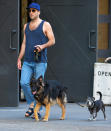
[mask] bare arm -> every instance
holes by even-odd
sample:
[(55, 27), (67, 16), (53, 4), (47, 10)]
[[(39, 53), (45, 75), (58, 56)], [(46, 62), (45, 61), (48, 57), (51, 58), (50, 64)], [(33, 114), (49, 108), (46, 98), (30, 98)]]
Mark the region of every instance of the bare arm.
[(48, 37), (49, 41), (46, 43), (42, 45), (37, 45), (37, 50), (38, 48), (39, 52), (45, 48), (49, 47), (55, 44), (55, 40), (54, 33), (53, 33), (51, 25), (47, 22), (44, 22), (43, 29), (44, 34)]
[(25, 32), (26, 24), (24, 26), (24, 34), (23, 41), (21, 47), (21, 48), (17, 62), (18, 69), (21, 70), (21, 61), (23, 57), (25, 52), (26, 40)]

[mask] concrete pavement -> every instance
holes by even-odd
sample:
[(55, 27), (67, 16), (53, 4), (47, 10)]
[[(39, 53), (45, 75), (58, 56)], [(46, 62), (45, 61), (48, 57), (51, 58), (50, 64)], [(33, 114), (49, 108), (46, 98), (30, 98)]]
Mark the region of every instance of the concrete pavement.
[[(103, 118), (103, 115), (101, 111), (98, 114), (97, 120), (95, 121), (90, 121), (88, 120), (89, 114), (88, 109), (85, 107), (83, 108), (73, 103), (68, 103), (66, 107), (66, 119), (64, 120), (59, 120), (59, 119), (61, 115), (61, 109), (56, 105), (52, 107), (51, 106), (51, 110), (49, 120), (48, 122), (41, 122), (43, 121), (37, 122), (31, 118), (25, 118), (24, 115), (27, 107), (25, 102), (21, 102), (19, 106), (20, 107), (0, 107), (0, 131), (111, 131), (111, 108), (110, 106), (106, 106), (106, 110), (107, 120), (106, 122)], [(45, 112), (45, 108), (43, 108), (42, 116), (43, 116)]]

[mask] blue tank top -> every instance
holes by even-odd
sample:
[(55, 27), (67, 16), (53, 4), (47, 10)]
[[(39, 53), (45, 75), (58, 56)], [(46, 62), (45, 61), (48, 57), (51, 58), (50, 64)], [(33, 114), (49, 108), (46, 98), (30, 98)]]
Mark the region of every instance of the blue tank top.
[[(44, 21), (42, 21), (38, 27), (36, 29), (31, 31), (29, 28), (29, 22), (27, 25), (25, 30), (26, 40), (26, 46), (25, 50), (24, 61), (31, 62), (35, 62), (34, 57), (34, 51), (35, 47), (33, 46), (40, 45), (41, 45), (47, 42), (48, 42), (48, 38), (44, 35), (43, 30), (43, 25)], [(40, 56), (38, 62), (46, 63), (47, 61), (47, 48), (46, 48), (42, 50), (39, 55)]]

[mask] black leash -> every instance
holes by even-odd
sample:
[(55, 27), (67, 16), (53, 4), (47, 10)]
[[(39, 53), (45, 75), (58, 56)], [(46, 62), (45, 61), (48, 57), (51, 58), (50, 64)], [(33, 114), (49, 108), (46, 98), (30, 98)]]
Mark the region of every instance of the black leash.
[(82, 107), (87, 107), (83, 105), (82, 105), (79, 103), (76, 102), (74, 103)]

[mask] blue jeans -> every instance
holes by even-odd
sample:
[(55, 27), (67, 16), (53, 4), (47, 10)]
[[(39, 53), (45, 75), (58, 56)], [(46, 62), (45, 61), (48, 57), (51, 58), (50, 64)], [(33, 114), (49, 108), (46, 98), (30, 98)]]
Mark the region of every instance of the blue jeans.
[(33, 101), (35, 103), (34, 97), (32, 93), (31, 92), (30, 84), (30, 80), (32, 76), (33, 73), (35, 75), (33, 76), (37, 79), (42, 75), (44, 79), (44, 77), (47, 67), (47, 63), (42, 63), (28, 62), (24, 61), (21, 72), (21, 78), (20, 83), (22, 88), (24, 92), (25, 97), (27, 102), (27, 104), (31, 104)]

